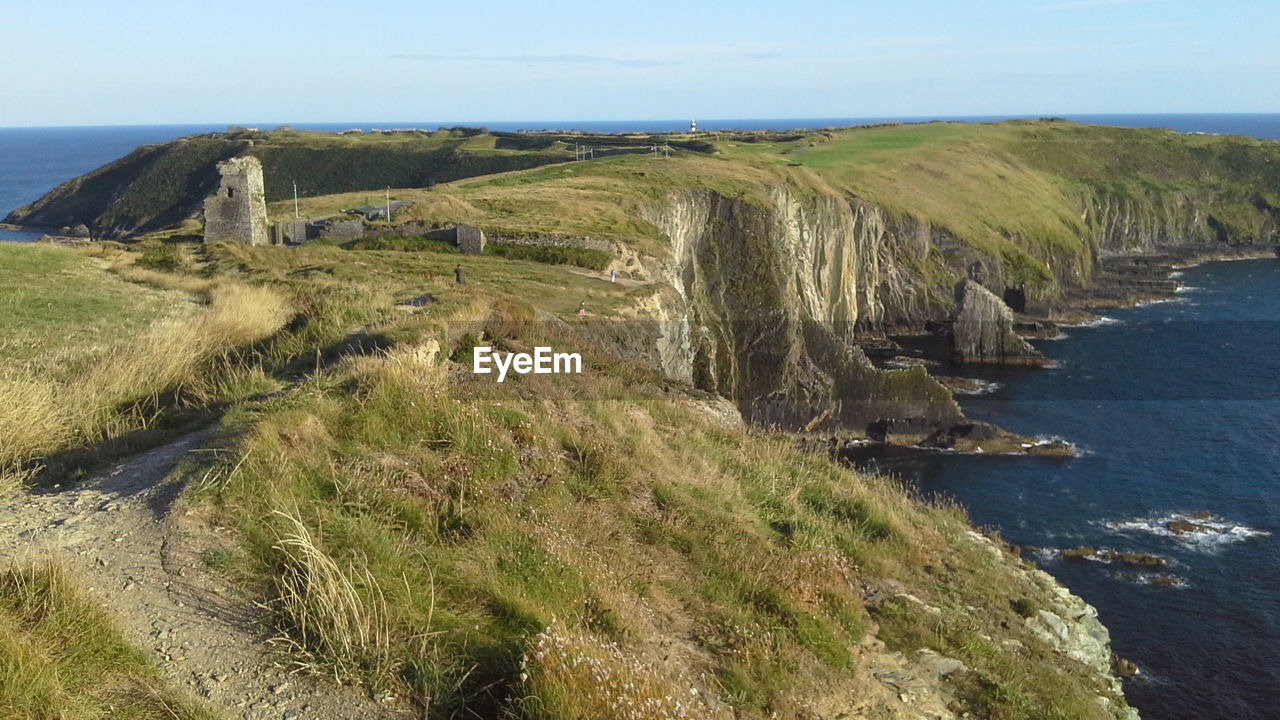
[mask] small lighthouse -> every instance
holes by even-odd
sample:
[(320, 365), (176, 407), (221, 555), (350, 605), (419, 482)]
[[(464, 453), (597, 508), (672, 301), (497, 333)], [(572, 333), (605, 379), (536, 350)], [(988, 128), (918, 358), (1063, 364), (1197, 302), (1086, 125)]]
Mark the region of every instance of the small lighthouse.
[(691, 120), (690, 127), (690, 133), (693, 134), (697, 132), (697, 124), (696, 120)]

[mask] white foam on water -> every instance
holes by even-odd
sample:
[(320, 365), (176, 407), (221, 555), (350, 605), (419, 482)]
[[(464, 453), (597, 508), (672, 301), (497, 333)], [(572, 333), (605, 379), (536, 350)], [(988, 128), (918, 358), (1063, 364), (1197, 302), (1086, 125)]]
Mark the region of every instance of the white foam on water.
[(974, 381), (980, 385), (975, 388), (959, 388), (953, 389), (953, 394), (968, 396), (973, 396), (994, 393), (1002, 387), (1001, 383), (977, 380)]
[(1090, 452), (1083, 449), (1078, 445), (1066, 440), (1059, 436), (1053, 436), (1034, 436), (1031, 442), (1025, 442), (1020, 444), (1023, 450), (1029, 450), (1034, 448), (1057, 444), (1062, 444), (1068, 446), (1070, 457), (1082, 457)]
[(1180, 271), (1174, 271), (1169, 273), (1168, 278), (1171, 279), (1176, 279), (1184, 277), (1184, 273)]
[(1172, 298), (1165, 298), (1142, 301), (1135, 303), (1132, 307), (1139, 308), (1163, 304), (1178, 303), (1188, 302), (1187, 298), (1170, 297)]
[[(1167, 515), (1102, 522), (1102, 526), (1121, 534), (1143, 533), (1172, 539), (1188, 548), (1199, 552), (1210, 553), (1216, 552), (1227, 546), (1243, 542), (1253, 538), (1269, 536), (1270, 532), (1235, 523), (1220, 516), (1212, 515), (1207, 518), (1197, 518), (1188, 513), (1172, 513)], [(1191, 523), (1198, 527), (1188, 532), (1175, 532), (1168, 525), (1179, 521)]]
[(1180, 285), (1175, 291), (1175, 293), (1183, 294), (1186, 293), (1192, 293), (1204, 291), (1202, 287), (1186, 285)]
[(1071, 327), (1090, 328), (1121, 324), (1124, 322), (1114, 317), (1104, 316), (1100, 316), (1093, 320), (1067, 325), (1064, 327)]
[(1056, 560), (1061, 558), (1061, 554), (1060, 550), (1052, 548), (1038, 548), (1030, 553), (1041, 561), (1049, 561)]
[[(1190, 583), (1185, 578), (1167, 573), (1114, 571), (1107, 574), (1114, 579), (1145, 586), (1158, 585), (1163, 588), (1178, 589), (1184, 589), (1190, 587)], [(1164, 582), (1157, 583), (1158, 578)]]

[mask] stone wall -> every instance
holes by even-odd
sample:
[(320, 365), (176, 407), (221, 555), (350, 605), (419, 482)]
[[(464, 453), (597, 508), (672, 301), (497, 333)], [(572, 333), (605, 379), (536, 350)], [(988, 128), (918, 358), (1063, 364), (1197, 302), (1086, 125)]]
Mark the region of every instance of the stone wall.
[(504, 244), (549, 247), (572, 247), (598, 250), (618, 254), (618, 249), (614, 243), (585, 236), (578, 236), (553, 233), (539, 233), (535, 232), (519, 233), (503, 233), (490, 234), (489, 241)]
[(324, 220), (317, 222), (316, 236), (337, 241), (353, 240), (365, 236), (367, 231), (365, 222), (359, 218), (337, 220)]
[(482, 253), (485, 245), (485, 235), (481, 230), (475, 227), (467, 225), (459, 225), (455, 228), (456, 236), (455, 238), (457, 247), (462, 254), (473, 255), (478, 255)]
[(252, 245), (265, 245), (269, 242), (263, 181), (262, 166), (258, 159), (248, 156), (240, 156), (218, 163), (219, 183), (217, 190), (204, 201), (204, 242), (237, 242)]
[(473, 226), (462, 224), (451, 223), (442, 228), (436, 228), (420, 233), (425, 238), (449, 242), (458, 248), (462, 254), (471, 255), (478, 255), (482, 253), (486, 242), (486, 238), (484, 232)]
[(270, 229), (270, 242), (274, 245), (296, 245), (301, 244), (308, 240), (320, 237), (321, 225), (302, 219), (296, 220), (275, 222)]

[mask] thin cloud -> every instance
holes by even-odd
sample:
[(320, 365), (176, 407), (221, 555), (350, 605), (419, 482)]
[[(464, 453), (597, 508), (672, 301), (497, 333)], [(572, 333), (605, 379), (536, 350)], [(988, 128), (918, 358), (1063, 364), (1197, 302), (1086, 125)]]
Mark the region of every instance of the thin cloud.
[(1138, 4), (1148, 4), (1158, 2), (1163, 2), (1166, 0), (1068, 0), (1070, 1), (1052, 3), (1043, 6), (1044, 9), (1051, 10), (1072, 10)]
[(485, 62), (515, 64), (586, 65), (638, 68), (655, 67), (672, 63), (647, 58), (629, 59), (576, 54), (536, 55), (499, 55), (493, 56), (471, 55), (396, 54), (389, 56), (391, 59), (442, 62)]

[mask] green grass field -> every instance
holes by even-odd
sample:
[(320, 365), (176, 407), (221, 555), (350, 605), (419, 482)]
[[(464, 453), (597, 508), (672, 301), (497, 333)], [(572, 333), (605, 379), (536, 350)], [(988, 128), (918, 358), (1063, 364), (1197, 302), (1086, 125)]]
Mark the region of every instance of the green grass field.
[(131, 283), (105, 270), (107, 262), (89, 253), (50, 245), (5, 243), (0, 249), (0, 362), (7, 371), (23, 367), (55, 378), (96, 359), (114, 340), (134, 333), (160, 318), (194, 310), (193, 299), (180, 292), (158, 290)]

